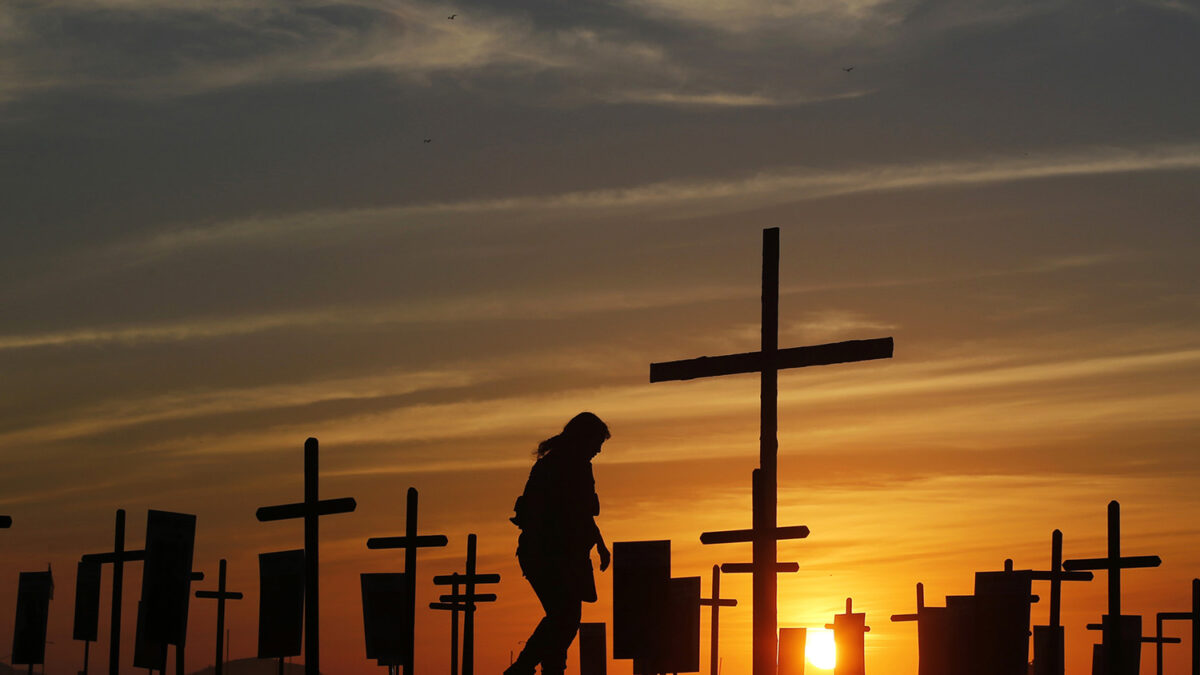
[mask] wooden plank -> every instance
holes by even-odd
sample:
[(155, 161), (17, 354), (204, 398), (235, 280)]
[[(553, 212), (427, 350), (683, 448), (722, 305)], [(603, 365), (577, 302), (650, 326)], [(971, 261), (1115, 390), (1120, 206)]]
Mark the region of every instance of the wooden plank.
[[(785, 369), (846, 363), (889, 358), (893, 357), (894, 345), (892, 337), (864, 340), (853, 340), (827, 344), (780, 349), (776, 351), (776, 365), (778, 369)], [(761, 351), (717, 356), (706, 356), (690, 359), (650, 364), (650, 382), (676, 381), (718, 376), (762, 372), (763, 362)]]
[[(438, 575), (433, 578), (434, 585), (452, 585), (456, 583), (465, 584), (467, 581), (466, 575), (456, 573), (448, 575)], [(474, 584), (499, 583), (501, 579), (500, 574), (477, 574), (472, 577)]]
[[(753, 573), (755, 568), (755, 563), (723, 563), (720, 568), (723, 573), (729, 573), (733, 574), (744, 573)], [(774, 565), (776, 573), (794, 573), (799, 571), (799, 565), (795, 562), (778, 562)]]
[[(1065, 560), (1062, 564), (1063, 568), (1068, 571), (1087, 570), (1107, 570), (1113, 568), (1112, 558), (1100, 558)], [(1119, 558), (1116, 567), (1122, 569), (1159, 567), (1162, 563), (1160, 556), (1130, 556)]]
[[(256, 511), (256, 517), (261, 522), (265, 522), (289, 519), (302, 518), (309, 514), (309, 505), (303, 502), (282, 505), (261, 507)], [(312, 511), (315, 515), (320, 516), (352, 512), (356, 509), (356, 502), (354, 498), (338, 498), (340, 499), (320, 500)]]
[[(710, 532), (703, 533), (700, 538), (702, 544), (744, 543), (755, 541), (755, 532), (752, 528), (742, 530), (734, 530)], [(774, 531), (776, 540), (799, 539), (806, 538), (810, 532), (807, 526), (776, 527)]]
[(447, 537), (443, 535), (423, 535), (410, 538), (406, 536), (380, 537), (368, 538), (367, 543), (367, 549), (393, 549), (404, 548), (445, 547), (448, 543)]

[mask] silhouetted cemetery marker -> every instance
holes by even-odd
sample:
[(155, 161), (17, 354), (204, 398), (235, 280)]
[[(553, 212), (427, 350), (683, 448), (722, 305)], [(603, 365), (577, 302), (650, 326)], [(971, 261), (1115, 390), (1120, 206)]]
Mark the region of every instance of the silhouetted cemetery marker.
[(99, 608), (101, 587), (101, 566), (99, 562), (86, 562), (80, 561), (77, 565), (73, 627), (73, 639), (85, 641), (84, 660), (82, 675), (87, 675), (89, 666), (90, 642), (98, 639)]
[(779, 228), (763, 230), (762, 319), (760, 351), (754, 352), (650, 364), (650, 382), (657, 382), (746, 373), (760, 373), (760, 469), (763, 473), (760, 486), (753, 499), (753, 563), (756, 567), (752, 581), (753, 675), (775, 675), (777, 654), (777, 583), (775, 572), (777, 549), (777, 378), (779, 369), (843, 363), (892, 357), (893, 338), (846, 342), (786, 349), (778, 349), (779, 249)]
[(671, 579), (670, 574), (670, 541), (661, 541), (615, 542), (613, 546), (613, 574), (614, 658), (633, 659), (633, 672), (638, 675), (652, 675), (662, 673), (695, 672), (699, 670), (699, 640), (700, 578), (696, 577)]
[(439, 596), (440, 603), (461, 605), (463, 613), (462, 658), (461, 663), (462, 675), (473, 675), (474, 639), (474, 616), (477, 602), (495, 602), (497, 595), (488, 593), (482, 594), (476, 592), (476, 585), (497, 583), (501, 580), (499, 574), (478, 574), (476, 568), (476, 552), (477, 538), (475, 534), (468, 534), (467, 551), (465, 574), (457, 574), (434, 576), (435, 585), (462, 585), (464, 591), (460, 594), (456, 592)]
[[(1192, 607), (1190, 612), (1161, 612), (1157, 614), (1157, 622), (1160, 627), (1158, 631), (1161, 635), (1161, 625), (1164, 620), (1185, 620), (1191, 622), (1191, 675), (1200, 675), (1200, 579), (1192, 579)], [(1161, 675), (1161, 665), (1160, 666), (1159, 675)], [(1161, 655), (1158, 660), (1161, 664)]]
[(579, 645), (580, 675), (606, 675), (607, 657), (606, 624), (602, 623), (585, 623), (580, 623), (578, 641)]
[(779, 645), (779, 658), (778, 675), (804, 675), (805, 671), (807, 629), (803, 627), (793, 628), (780, 628)]
[(890, 617), (892, 622), (904, 622), (913, 621), (917, 623), (918, 635), (918, 675), (949, 675), (949, 649), (948, 638), (949, 632), (947, 608), (925, 606), (924, 587), (922, 583), (916, 583), (917, 612), (912, 614), (897, 614)]
[(316, 438), (308, 438), (304, 447), (304, 502), (258, 508), (256, 515), (260, 522), (302, 518), (304, 523), (305, 587), (305, 675), (319, 675), (319, 520), (321, 516), (353, 512), (357, 502), (352, 498), (320, 500), (318, 495), (319, 469), (318, 442)]
[(710, 675), (718, 675), (719, 655), (719, 616), (721, 607), (736, 607), (738, 602), (734, 599), (721, 599), (720, 594), (720, 584), (721, 566), (714, 565), (712, 571), (711, 598), (701, 598), (699, 602), (701, 606), (711, 607), (710, 654)]
[(835, 615), (833, 624), (826, 624), (826, 628), (833, 630), (837, 656), (834, 675), (865, 675), (865, 633), (870, 631), (870, 627), (865, 625), (865, 613), (853, 613), (852, 608), (852, 598), (846, 598), (846, 613)]
[[(1093, 675), (1112, 675), (1117, 672), (1126, 675), (1139, 675), (1142, 637), (1141, 632), (1141, 615), (1121, 615), (1119, 622), (1114, 622), (1110, 616), (1104, 615), (1100, 624), (1087, 624), (1087, 630), (1103, 631), (1105, 643), (1093, 645), (1093, 662), (1092, 671)], [(1115, 632), (1119, 636), (1121, 663), (1120, 668), (1115, 670), (1110, 666), (1111, 662), (1107, 657), (1107, 637)]]
[[(428, 604), (431, 609), (449, 611), (451, 616), (451, 634), (450, 675), (459, 675), (459, 614), (465, 607), (465, 603), (447, 603), (436, 602)], [(434, 579), (448, 579), (451, 587), (451, 594), (455, 596), (459, 595), (460, 575), (456, 573), (451, 575), (442, 575)]]
[(135, 641), (133, 661), (134, 667), (155, 671), (165, 672), (167, 657), (167, 645), (150, 639), (147, 633), (145, 603), (139, 600), (137, 607), (137, 616), (135, 626)]
[(406, 573), (374, 573), (360, 575), (363, 608), (365, 644), (367, 658), (376, 660), (379, 665), (387, 667), (390, 674), (411, 659), (411, 648), (408, 638), (413, 632), (412, 618), (408, 614), (408, 587)]
[(1067, 572), (1062, 569), (1062, 532), (1056, 529), (1052, 534), (1051, 564), (1049, 569), (1044, 571), (1035, 570), (1031, 572), (1031, 580), (1050, 581), (1049, 617), (1047, 626), (1033, 626), (1034, 648), (1034, 675), (1063, 675), (1065, 670), (1064, 657), (1064, 632), (1061, 622), (1061, 582), (1066, 581), (1090, 581), (1094, 578), (1092, 572), (1084, 571)]
[(285, 657), (300, 655), (303, 632), (305, 581), (305, 553), (302, 549), (259, 554), (260, 590), (258, 641), (258, 658), (276, 658), (278, 662), (278, 672), (282, 675)]
[(1005, 561), (1005, 570), (998, 572), (975, 572), (975, 618), (977, 622), (974, 635), (973, 673), (977, 675), (1027, 675), (1028, 664), (1031, 604), (1039, 599), (1031, 594), (1032, 570), (1014, 570), (1011, 559)]
[[(1063, 562), (1063, 568), (1069, 571), (1090, 570), (1106, 570), (1108, 579), (1108, 613), (1102, 621), (1104, 626), (1102, 643), (1106, 666), (1105, 675), (1115, 675), (1129, 673), (1136, 675), (1137, 660), (1130, 660), (1121, 654), (1128, 648), (1140, 651), (1140, 617), (1136, 617), (1139, 622), (1137, 629), (1131, 636), (1127, 634), (1126, 618), (1121, 616), (1121, 569), (1157, 567), (1162, 563), (1158, 556), (1144, 556), (1122, 557), (1120, 550), (1120, 505), (1115, 499), (1108, 504), (1107, 543), (1108, 555), (1104, 558), (1067, 560)], [(1130, 662), (1134, 670), (1128, 670)]]
[(1181, 644), (1182, 638), (1164, 636), (1163, 631), (1163, 622), (1160, 616), (1156, 622), (1156, 631), (1154, 636), (1144, 636), (1140, 638), (1140, 642), (1144, 644), (1146, 643), (1155, 644), (1156, 650), (1156, 671), (1157, 675), (1162, 675), (1163, 649), (1163, 644)]
[(217, 600), (216, 647), (215, 675), (222, 675), (223, 667), (224, 634), (225, 604), (226, 600), (243, 599), (243, 593), (226, 590), (227, 559), (220, 559), (218, 575), (218, 589), (215, 591), (199, 590), (194, 593), (197, 598), (212, 599)]
[(145, 559), (145, 550), (125, 550), (125, 510), (117, 509), (113, 552), (97, 554), (89, 554), (82, 557), (82, 562), (109, 563), (113, 564), (113, 574), (110, 629), (109, 675), (119, 675), (119, 659), (121, 624), (121, 609), (124, 563), (128, 561), (140, 561)]
[(403, 600), (403, 607), (407, 617), (406, 623), (407, 629), (400, 637), (399, 653), (395, 656), (397, 662), (389, 665), (401, 666), (406, 675), (413, 668), (414, 652), (413, 646), (414, 636), (417, 563), (417, 552), (419, 548), (447, 546), (448, 540), (444, 535), (418, 535), (418, 491), (411, 487), (407, 490), (405, 535), (397, 537), (379, 537), (367, 539), (367, 549), (404, 549), (406, 594)]
[(49, 604), (53, 596), (54, 583), (51, 571), (43, 572), (21, 572), (19, 576), (11, 664), (16, 665), (28, 665), (28, 672), (32, 674), (34, 664), (44, 664)]

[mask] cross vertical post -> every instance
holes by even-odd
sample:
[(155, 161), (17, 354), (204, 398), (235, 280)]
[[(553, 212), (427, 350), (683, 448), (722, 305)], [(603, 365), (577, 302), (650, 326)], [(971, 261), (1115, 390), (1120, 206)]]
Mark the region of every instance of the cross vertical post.
[(433, 535), (421, 536), (417, 535), (418, 517), (418, 492), (414, 487), (409, 487), (406, 494), (406, 520), (405, 535), (401, 537), (379, 537), (367, 539), (367, 549), (386, 549), (403, 548), (405, 564), (404, 570), (405, 578), (406, 600), (405, 614), (407, 618), (408, 632), (403, 637), (406, 656), (402, 671), (407, 675), (412, 671), (415, 657), (414, 640), (417, 556), (417, 548), (430, 547), (445, 547), (449, 541), (445, 535)]
[(780, 350), (778, 346), (779, 298), (779, 228), (770, 228), (763, 231), (762, 291), (761, 300), (762, 321), (760, 351), (756, 352), (651, 364), (650, 382), (681, 380), (741, 373), (758, 373), (760, 377), (760, 410), (759, 487), (752, 489), (752, 526), (755, 536), (740, 541), (752, 541), (752, 595), (753, 675), (775, 675), (777, 667), (777, 541), (777, 526), (778, 446), (777, 401), (779, 369), (850, 362), (892, 357), (893, 343), (891, 338), (837, 343)]
[(110, 630), (109, 675), (118, 675), (120, 658), (121, 609), (124, 563), (128, 561), (140, 561), (145, 559), (145, 550), (125, 550), (125, 509), (117, 509), (116, 516), (113, 551), (108, 553), (83, 555), (82, 560), (86, 562), (111, 563), (113, 567), (113, 575)]
[(1200, 579), (1192, 579), (1192, 607), (1190, 612), (1160, 612), (1157, 616), (1158, 623), (1167, 620), (1186, 620), (1191, 622), (1192, 635), (1191, 660), (1191, 675), (1200, 675)]
[(222, 675), (223, 670), (224, 630), (225, 606), (226, 600), (243, 599), (243, 594), (239, 592), (227, 592), (226, 587), (226, 559), (221, 559), (219, 563), (218, 584), (218, 591), (196, 591), (195, 596), (199, 598), (217, 599), (217, 625), (215, 675)]
[(257, 509), (256, 517), (261, 522), (300, 518), (304, 519), (305, 563), (305, 622), (304, 639), (305, 675), (319, 675), (319, 516), (353, 512), (357, 506), (353, 497), (320, 501), (318, 493), (318, 442), (316, 438), (307, 438), (304, 448), (304, 502), (264, 507)]
[(710, 652), (710, 675), (718, 675), (719, 652), (718, 648), (719, 642), (719, 617), (720, 607), (734, 607), (738, 602), (734, 599), (724, 599), (720, 597), (720, 581), (721, 569), (720, 565), (714, 565), (712, 571), (711, 598), (700, 598), (700, 606), (712, 606), (711, 615)]

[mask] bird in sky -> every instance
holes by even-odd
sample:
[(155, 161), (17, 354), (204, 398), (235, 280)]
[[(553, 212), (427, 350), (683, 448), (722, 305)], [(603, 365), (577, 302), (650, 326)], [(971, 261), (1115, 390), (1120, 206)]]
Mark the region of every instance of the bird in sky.
[(854, 68), (854, 66), (851, 66), (847, 67), (843, 67), (843, 69), (845, 72), (849, 72), (853, 70)]
[(449, 20), (454, 20), (457, 15), (456, 13), (450, 15), (446, 18)]
[(430, 138), (426, 138), (422, 141), (425, 143), (431, 143), (432, 141), (432, 139)]

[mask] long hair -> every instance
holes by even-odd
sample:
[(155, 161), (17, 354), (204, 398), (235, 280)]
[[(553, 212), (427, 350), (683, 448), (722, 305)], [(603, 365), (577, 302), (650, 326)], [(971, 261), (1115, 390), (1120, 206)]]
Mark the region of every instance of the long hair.
[(598, 416), (590, 412), (582, 412), (571, 418), (560, 433), (542, 441), (538, 444), (535, 453), (539, 459), (555, 449), (571, 446), (588, 437), (599, 435), (606, 440), (611, 437), (607, 426)]

